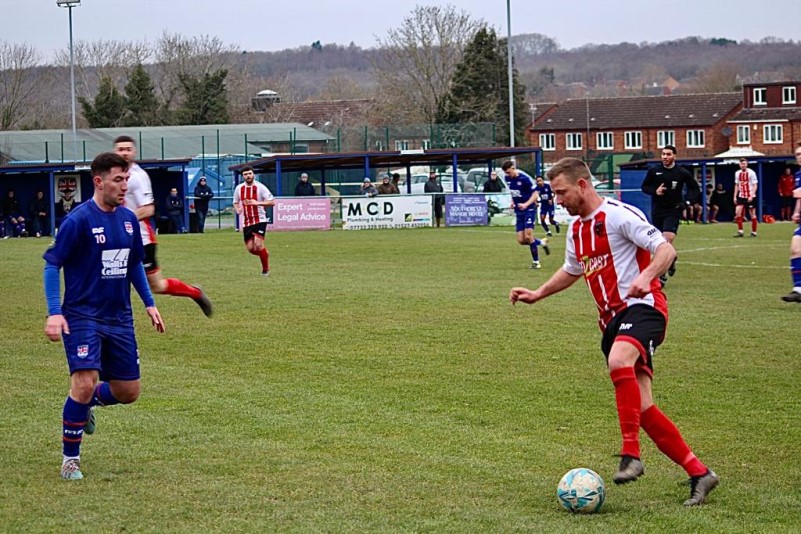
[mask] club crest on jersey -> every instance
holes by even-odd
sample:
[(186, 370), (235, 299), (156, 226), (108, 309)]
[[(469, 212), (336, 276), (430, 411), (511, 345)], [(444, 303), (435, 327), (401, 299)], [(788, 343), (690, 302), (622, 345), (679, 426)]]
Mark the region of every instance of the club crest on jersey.
[(125, 221), (124, 224), (125, 230), (126, 232), (129, 236), (133, 234), (133, 226), (130, 221)]
[(597, 237), (599, 237), (603, 236), (604, 232), (604, 223), (602, 222), (597, 222), (594, 226), (594, 232)]
[(88, 345), (79, 345), (76, 351), (76, 355), (77, 357), (82, 359), (87, 357), (89, 353), (89, 349)]

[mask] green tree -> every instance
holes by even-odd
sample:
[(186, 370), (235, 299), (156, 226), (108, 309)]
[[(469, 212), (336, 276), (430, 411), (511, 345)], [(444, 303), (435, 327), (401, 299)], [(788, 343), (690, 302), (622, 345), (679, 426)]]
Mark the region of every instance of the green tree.
[(164, 124), (160, 112), (160, 105), (155, 93), (154, 85), (150, 77), (141, 64), (137, 64), (131, 73), (125, 88), (125, 106), (127, 113), (123, 120), (123, 126), (155, 126)]
[(204, 74), (201, 78), (184, 74), (180, 75), (179, 79), (183, 93), (183, 102), (176, 112), (177, 123), (182, 125), (195, 124), (223, 124), (229, 122), (227, 90), (225, 83), (227, 75), (227, 70), (221, 69), (211, 73)]
[(82, 108), (83, 114), (87, 121), (90, 128), (104, 128), (121, 126), (126, 111), (125, 106), (125, 98), (116, 87), (110, 76), (101, 78), (98, 90), (93, 102), (86, 98), (82, 97), (78, 98)]
[[(497, 141), (501, 144), (509, 144), (509, 103), (507, 53), (506, 40), (499, 40), (493, 28), (482, 27), (475, 35), (473, 39), (466, 47), (462, 61), (458, 64), (451, 82), (450, 91), (440, 104), (437, 115), (437, 121), (444, 123), (463, 123), (492, 122), (496, 124), (498, 129)], [(528, 114), (525, 102), (525, 86), (519, 81), (518, 72), (513, 69), (513, 95), (516, 144), (522, 144), (528, 120)]]

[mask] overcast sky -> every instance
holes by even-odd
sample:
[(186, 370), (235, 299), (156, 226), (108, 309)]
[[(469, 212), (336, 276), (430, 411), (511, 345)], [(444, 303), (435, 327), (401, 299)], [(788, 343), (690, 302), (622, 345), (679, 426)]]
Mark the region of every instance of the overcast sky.
[[(351, 42), (365, 48), (376, 46), (376, 36), (399, 24), (417, 5), (443, 5), (448, 3), (493, 26), (506, 36), (506, 0), (453, 0), (441, 3), (388, 0), (306, 0), (294, 1), (244, 0), (84, 0), (74, 11), (74, 39), (79, 40), (144, 40), (154, 43), (164, 30), (188, 36), (210, 35), (249, 51), (274, 51), (308, 45), (315, 41), (347, 45)], [(512, 34), (539, 33), (552, 37), (564, 48), (574, 48), (588, 43), (657, 42), (690, 36), (715, 37), (756, 41), (768, 36), (799, 39), (796, 15), (801, 5), (798, 0), (769, 0), (769, 13), (752, 0), (585, 0), (561, 1), (511, 0)], [(34, 44), (46, 60), (52, 58), (54, 50), (68, 48), (68, 10), (58, 8), (55, 0), (0, 0), (0, 39), (15, 44)]]

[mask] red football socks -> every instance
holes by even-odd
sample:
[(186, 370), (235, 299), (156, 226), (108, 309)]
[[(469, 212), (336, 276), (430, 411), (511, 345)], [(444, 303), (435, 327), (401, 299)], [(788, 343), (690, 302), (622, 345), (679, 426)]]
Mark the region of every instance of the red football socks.
[(195, 299), (200, 297), (201, 293), (198, 289), (188, 285), (178, 279), (169, 278), (166, 279), (167, 287), (164, 293), (169, 295), (187, 297)]
[(616, 402), (623, 442), (621, 454), (640, 459), (639, 431), (640, 425), (640, 411), (641, 397), (634, 367), (624, 367), (612, 371), (610, 374), (615, 390)]
[(707, 472), (707, 468), (695, 455), (683, 439), (679, 430), (671, 420), (654, 405), (641, 414), (641, 426), (653, 441), (661, 452), (662, 452), (678, 465), (682, 466), (690, 477), (702, 476)]

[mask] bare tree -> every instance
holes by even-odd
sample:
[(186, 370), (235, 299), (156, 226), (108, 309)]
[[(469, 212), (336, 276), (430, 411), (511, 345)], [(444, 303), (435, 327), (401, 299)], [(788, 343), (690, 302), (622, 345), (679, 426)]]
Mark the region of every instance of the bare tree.
[(372, 62), (378, 85), (379, 102), (378, 109), (389, 123), (433, 123), (441, 100), (447, 95), (450, 82), (457, 65), (462, 59), (463, 50), (483, 22), (472, 20), (465, 11), (458, 11), (452, 6), (417, 6), (412, 12), (398, 27), (390, 29), (385, 38), (377, 37), (378, 47), (385, 49), (374, 57)]
[[(152, 47), (145, 41), (126, 41), (108, 40), (88, 41), (80, 40), (74, 43), (73, 50), (76, 78), (76, 95), (86, 98), (92, 97), (96, 91), (102, 78), (109, 78), (119, 90), (124, 86), (129, 72), (138, 64), (146, 64), (153, 56), (154, 52)], [(62, 49), (56, 53), (56, 65), (68, 68), (70, 64), (70, 56), (69, 49)]]
[(11, 44), (5, 41), (0, 41), (0, 130), (8, 130), (16, 127), (25, 117), (27, 112), (26, 108), (35, 91), (40, 70), (36, 68), (39, 60), (38, 53), (32, 45), (24, 44), (19, 45)]
[(741, 73), (741, 68), (736, 62), (727, 62), (725, 63), (717, 63), (699, 73), (696, 80), (691, 85), (691, 91), (698, 93), (716, 93), (737, 91), (739, 88), (739, 80)]
[(218, 38), (205, 35), (194, 37), (186, 37), (180, 34), (165, 31), (157, 43), (155, 49), (155, 58), (157, 66), (157, 72), (154, 79), (157, 90), (161, 95), (166, 107), (170, 108), (174, 106), (181, 91), (180, 77), (184, 76), (201, 77), (223, 70), (236, 73), (234, 57), (240, 51), (236, 45), (228, 45)]

